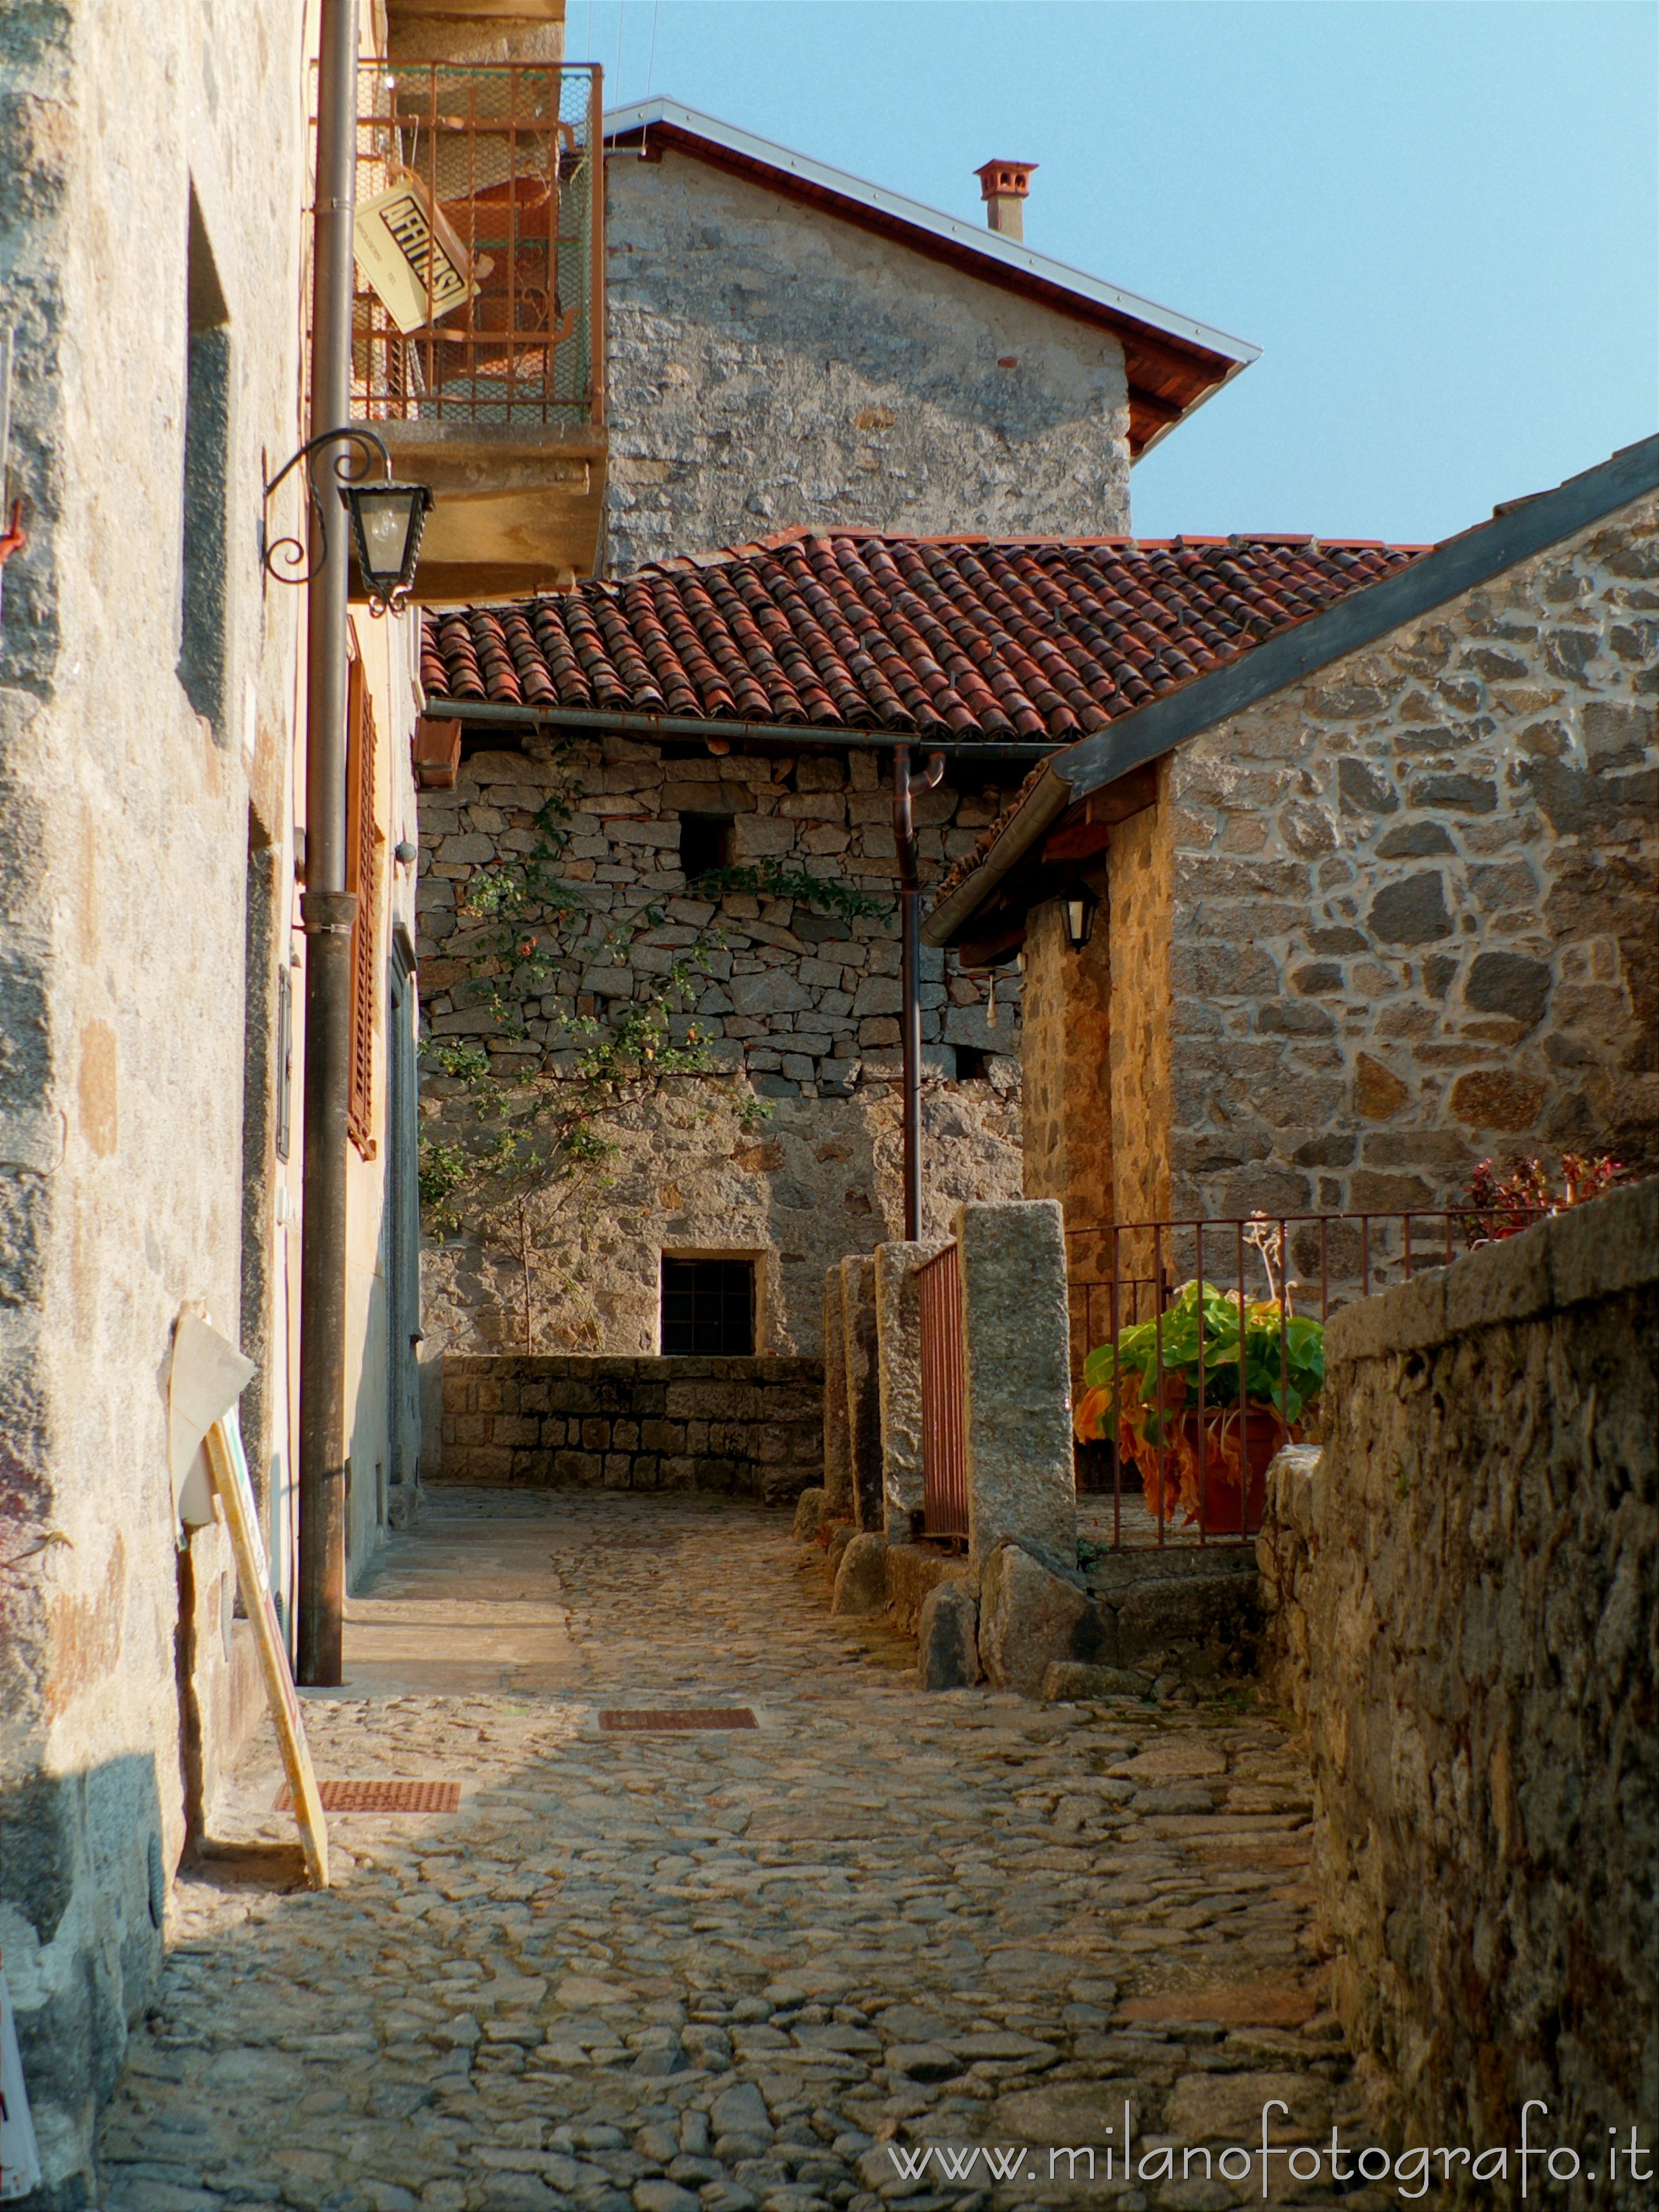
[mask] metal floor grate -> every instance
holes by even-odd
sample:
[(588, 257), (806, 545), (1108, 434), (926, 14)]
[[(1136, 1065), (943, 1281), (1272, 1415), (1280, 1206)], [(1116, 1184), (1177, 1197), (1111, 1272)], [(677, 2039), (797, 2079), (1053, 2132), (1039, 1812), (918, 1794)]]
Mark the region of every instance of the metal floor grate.
[(598, 1716), (600, 1729), (611, 1732), (640, 1731), (657, 1732), (700, 1730), (754, 1729), (757, 1725), (753, 1711), (746, 1708), (627, 1711), (601, 1710)]
[[(343, 1813), (455, 1813), (460, 1808), (461, 1785), (453, 1781), (385, 1779), (322, 1780), (318, 1786), (324, 1811)], [(278, 1791), (273, 1810), (283, 1812), (293, 1810), (290, 1790), (285, 1783)]]

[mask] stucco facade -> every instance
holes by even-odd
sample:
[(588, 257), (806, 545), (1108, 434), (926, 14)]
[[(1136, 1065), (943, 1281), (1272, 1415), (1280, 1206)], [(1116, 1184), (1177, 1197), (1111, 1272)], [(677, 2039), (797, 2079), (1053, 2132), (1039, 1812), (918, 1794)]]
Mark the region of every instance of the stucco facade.
[[(307, 24), (288, 7), (192, 3), (160, 14), (81, 6), (9, 13), (0, 28), (9, 179), (0, 204), (0, 320), (15, 330), (9, 489), (24, 501), (28, 544), (6, 567), (0, 688), (0, 1936), (46, 2179), (33, 2203), (70, 2207), (94, 2195), (89, 2130), (152, 1984), (167, 1889), (188, 1837), (208, 1823), (222, 1764), (264, 1706), (223, 1530), (211, 1524), (179, 1535), (168, 1471), (168, 1381), (173, 1328), (188, 1304), (244, 1346), (259, 1370), (241, 1413), (282, 1601), (289, 1595), (305, 953), (295, 927), (302, 729), (301, 596), (266, 583), (258, 556), (262, 479), (298, 444)], [(378, 973), (392, 957), (395, 914), (413, 905), (390, 854), (415, 824), (406, 739), (414, 716), (410, 623), (358, 623), (380, 738), (373, 933)], [(381, 1080), (375, 1158), (352, 1169), (354, 1455), (371, 1466), (388, 1458), (390, 1347), (380, 1314), (389, 1133)], [(372, 1547), (376, 1525), (354, 1483), (353, 1561)], [(292, 481), (272, 520), (290, 525), (299, 507)], [(375, 1048), (385, 1068), (390, 1009), (380, 1006)], [(292, 1036), (281, 1027), (284, 974), (291, 980)]]
[(653, 558), (755, 539), (774, 525), (859, 526), (906, 532), (1089, 535), (1129, 528), (1129, 415), (1122, 347), (1115, 337), (680, 152), (647, 159), (623, 149), (607, 161), (611, 447), (609, 571), (625, 574)]

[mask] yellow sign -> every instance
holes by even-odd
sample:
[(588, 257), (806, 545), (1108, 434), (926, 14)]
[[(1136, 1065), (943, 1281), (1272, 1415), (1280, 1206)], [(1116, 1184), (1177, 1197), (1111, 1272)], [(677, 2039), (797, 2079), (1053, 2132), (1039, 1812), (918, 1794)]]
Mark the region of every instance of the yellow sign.
[(419, 177), (406, 172), (398, 184), (358, 204), (353, 228), (356, 261), (401, 333), (406, 334), (427, 326), (475, 295), (471, 255)]
[(300, 1703), (270, 1588), (270, 1579), (254, 1498), (234, 1416), (214, 1422), (204, 1437), (208, 1460), (232, 1542), (244, 1607), (253, 1629), (300, 1834), (307, 1875), (313, 1888), (329, 1887), (329, 1855), (325, 1818), (311, 1760)]

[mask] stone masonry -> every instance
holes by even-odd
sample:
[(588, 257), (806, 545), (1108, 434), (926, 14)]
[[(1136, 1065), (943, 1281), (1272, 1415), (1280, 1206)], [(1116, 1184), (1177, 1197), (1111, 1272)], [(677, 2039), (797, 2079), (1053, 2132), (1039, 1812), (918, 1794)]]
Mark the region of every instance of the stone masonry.
[(618, 151), (607, 161), (611, 568), (624, 574), (652, 559), (752, 540), (773, 525), (836, 524), (927, 534), (967, 530), (1002, 536), (1102, 534), (1129, 527), (1128, 387), (1116, 338), (672, 149), (654, 161)]
[[(803, 750), (799, 755), (665, 757), (665, 749), (611, 738), (578, 747), (579, 795), (558, 869), (590, 908), (578, 958), (518, 1010), (535, 1053), (556, 1044), (559, 1004), (584, 1013), (617, 1009), (652, 991), (672, 960), (702, 943), (706, 972), (696, 1007), (673, 1024), (681, 1041), (695, 1028), (723, 1079), (675, 1079), (660, 1094), (605, 1117), (617, 1149), (599, 1170), (565, 1186), (537, 1228), (538, 1348), (636, 1355), (657, 1351), (659, 1255), (665, 1249), (754, 1255), (760, 1283), (759, 1352), (817, 1352), (823, 1268), (900, 1232), (897, 927), (893, 911), (848, 918), (778, 897), (690, 898), (678, 859), (684, 817), (728, 824), (733, 866), (765, 860), (887, 896), (895, 881), (890, 785), (874, 754)], [(436, 1041), (481, 1044), (502, 1072), (529, 1065), (474, 969), (489, 926), (465, 913), (469, 884), (534, 842), (533, 814), (567, 772), (562, 762), (486, 750), (465, 760), (455, 791), (422, 794), (420, 950), (425, 1011)], [(986, 980), (961, 974), (952, 956), (930, 955), (922, 972), (929, 1231), (942, 1234), (950, 1207), (965, 1199), (1014, 1196), (1018, 1184), (1018, 993), (1000, 979), (993, 1028)], [(427, 1352), (521, 1342), (520, 1267), (467, 1231), (425, 1255)], [(970, 842), (1001, 795), (977, 782), (918, 794), (922, 866), (934, 872)], [(431, 1073), (423, 1081), (423, 1133), (430, 1141), (469, 1140), (465, 1085)], [(760, 1121), (738, 1111), (752, 1090), (770, 1110)], [(957, 1053), (974, 1053), (982, 1073), (957, 1074)], [(625, 965), (609, 957), (612, 932), (629, 947)], [(554, 1066), (569, 1072), (576, 1054), (555, 1051)]]
[(265, 592), (254, 550), (262, 473), (295, 446), (303, 141), (300, 16), (275, 0), (183, 0), (165, 11), (65, 6), (0, 9), (0, 325), (15, 334), (7, 471), (28, 539), (6, 566), (0, 722), (0, 1935), (46, 2175), (29, 2205), (52, 2212), (87, 2201), (92, 2127), (159, 1969), (166, 1894), (191, 1822), (230, 1750), (236, 1681), (234, 1565), (222, 1528), (202, 1528), (179, 1551), (168, 1465), (167, 1381), (173, 1328), (186, 1299), (237, 1331), (249, 1241), (268, 1225), (273, 1167), (261, 1086), (245, 1095), (245, 1067), (288, 941), (258, 956), (249, 905), (285, 890), (289, 747), (295, 701), (295, 595)]
[(807, 1358), (604, 1358), (451, 1355), (443, 1361), (442, 1480), (542, 1487), (709, 1492), (783, 1504), (823, 1478), (823, 1362)]
[[(1483, 1156), (1544, 1151), (1611, 1152), (1638, 1168), (1659, 1159), (1659, 966), (1651, 915), (1659, 869), (1654, 660), (1659, 506), (1650, 498), (1623, 510), (1185, 741), (1161, 763), (1157, 803), (1112, 829), (1109, 854), (1087, 877), (1103, 903), (1089, 946), (1073, 954), (1060, 939), (1058, 903), (1033, 913), (1025, 1097), (1074, 1119), (1109, 1161), (1115, 1217), (1437, 1207), (1455, 1199)], [(1074, 1200), (1090, 1162), (1027, 1141), (1027, 1194)], [(1109, 1000), (1109, 1120), (1091, 1066), (1074, 1066), (1076, 1042)]]
[[(1329, 1423), (1323, 1453), (1286, 1453), (1274, 1469), (1273, 1521), (1259, 1546), (1279, 1656), (1278, 1685), (1311, 1730), (1316, 1802), (1316, 1870), (1323, 1923), (1335, 1944), (1334, 1998), (1389, 2125), (1413, 2141), (1486, 2144), (1514, 2140), (1522, 2100), (1545, 2100), (1553, 2140), (1603, 2150), (1607, 2129), (1650, 2128), (1659, 2103), (1659, 1996), (1652, 1870), (1659, 1841), (1659, 1775), (1649, 1715), (1659, 1693), (1659, 1513), (1656, 1513), (1659, 1179), (1649, 1179), (1342, 1312), (1330, 1325)], [(1607, 2172), (1596, 2196), (1634, 2203), (1646, 2199)]]

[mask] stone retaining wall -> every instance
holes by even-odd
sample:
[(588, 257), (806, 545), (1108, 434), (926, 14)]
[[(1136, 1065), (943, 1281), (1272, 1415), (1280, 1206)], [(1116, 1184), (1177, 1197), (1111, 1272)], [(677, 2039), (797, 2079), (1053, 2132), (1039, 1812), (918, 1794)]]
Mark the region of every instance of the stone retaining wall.
[(1322, 1918), (1340, 1948), (1334, 2000), (1388, 2120), (1414, 2142), (1512, 2144), (1523, 2099), (1547, 2101), (1549, 2142), (1591, 2147), (1608, 2127), (1652, 2129), (1659, 2105), (1659, 1943), (1652, 1875), (1659, 1848), (1659, 1179), (1651, 1179), (1342, 1312), (1328, 1329), (1330, 1431), (1322, 1454), (1285, 1455), (1273, 1470), (1272, 1522), (1260, 1545), (1280, 1687), (1309, 1722), (1317, 1798), (1316, 1872)]
[(448, 1481), (573, 1487), (716, 1492), (783, 1504), (823, 1478), (823, 1364), (815, 1358), (450, 1356), (444, 1360), (441, 1478)]

